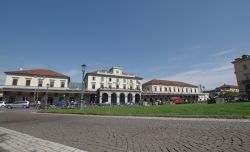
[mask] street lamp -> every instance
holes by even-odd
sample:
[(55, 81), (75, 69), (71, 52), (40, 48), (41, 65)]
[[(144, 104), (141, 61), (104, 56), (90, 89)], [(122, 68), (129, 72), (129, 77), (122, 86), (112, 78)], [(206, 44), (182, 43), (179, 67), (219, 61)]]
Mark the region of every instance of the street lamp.
[(48, 98), (48, 93), (49, 83), (47, 83), (46, 86), (47, 89), (46, 94), (46, 98), (45, 105), (47, 109), (47, 106), (48, 102), (47, 104)]
[(84, 76), (85, 70), (87, 66), (88, 65), (83, 64), (81, 65), (82, 75), (83, 73), (82, 78), (82, 84), (81, 97), (81, 110), (83, 108), (83, 104), (86, 104), (84, 103), (83, 102), (83, 92), (84, 80)]
[(40, 84), (42, 88), (42, 83), (40, 83), (43, 79), (44, 81), (45, 76), (38, 75), (34, 77), (37, 78), (38, 82), (37, 89), (35, 89), (36, 93), (36, 100), (37, 102), (39, 97), (39, 93), (40, 89), (39, 91)]

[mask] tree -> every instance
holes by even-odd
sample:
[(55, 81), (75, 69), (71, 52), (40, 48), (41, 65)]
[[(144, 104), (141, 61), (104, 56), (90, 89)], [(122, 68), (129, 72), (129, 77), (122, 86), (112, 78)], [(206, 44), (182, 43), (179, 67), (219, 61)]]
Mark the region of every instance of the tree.
[(227, 92), (225, 93), (220, 95), (220, 97), (227, 98), (232, 98), (239, 97), (239, 93), (237, 92)]

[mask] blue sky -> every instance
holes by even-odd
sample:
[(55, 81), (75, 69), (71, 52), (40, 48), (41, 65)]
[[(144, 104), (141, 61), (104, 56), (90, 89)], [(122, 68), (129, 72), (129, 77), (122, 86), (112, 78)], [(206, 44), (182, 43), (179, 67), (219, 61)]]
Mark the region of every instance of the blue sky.
[(100, 69), (107, 69), (113, 66), (120, 66), (127, 72), (136, 74), (143, 77), (146, 81), (154, 78), (159, 79), (176, 80), (205, 85), (207, 89), (212, 89), (225, 83), (236, 84), (233, 66), (230, 62), (243, 54), (249, 54), (250, 50), (250, 0), (148, 0), (45, 0), (40, 1), (36, 0), (0, 0), (0, 83), (4, 80), (4, 71), (8, 71), (17, 70), (21, 67), (25, 69), (45, 68), (54, 70), (71, 76), (72, 81), (81, 81), (81, 76), (80, 65), (84, 63), (88, 65), (87, 70), (88, 72)]

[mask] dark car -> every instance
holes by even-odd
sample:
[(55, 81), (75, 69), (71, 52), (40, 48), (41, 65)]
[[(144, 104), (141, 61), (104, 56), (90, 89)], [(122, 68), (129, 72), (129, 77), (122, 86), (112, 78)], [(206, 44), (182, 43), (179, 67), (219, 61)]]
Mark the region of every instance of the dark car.
[(215, 104), (216, 103), (216, 99), (214, 98), (210, 98), (207, 100), (207, 104)]

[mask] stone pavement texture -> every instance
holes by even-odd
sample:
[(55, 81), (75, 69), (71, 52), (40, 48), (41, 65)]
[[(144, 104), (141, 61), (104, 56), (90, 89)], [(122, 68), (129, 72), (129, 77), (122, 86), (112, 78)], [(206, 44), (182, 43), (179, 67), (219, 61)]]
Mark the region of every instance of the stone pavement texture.
[(8, 111), (0, 114), (0, 126), (40, 138), (91, 152), (250, 152), (250, 120), (233, 120), (203, 119), (199, 119), (151, 118), (117, 117), (82, 116), (78, 115), (43, 114), (38, 114), (24, 111)]
[(0, 147), (1, 147), (3, 151), (16, 152), (86, 152), (82, 150), (80, 150), (75, 148), (52, 142), (45, 140), (40, 139), (32, 136), (15, 131), (1, 127), (0, 128)]

